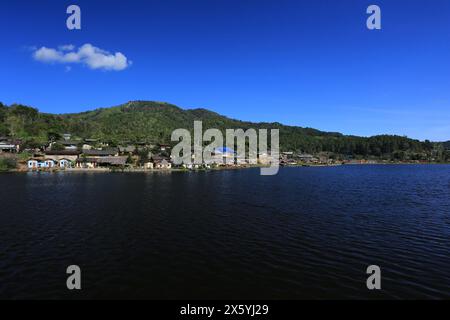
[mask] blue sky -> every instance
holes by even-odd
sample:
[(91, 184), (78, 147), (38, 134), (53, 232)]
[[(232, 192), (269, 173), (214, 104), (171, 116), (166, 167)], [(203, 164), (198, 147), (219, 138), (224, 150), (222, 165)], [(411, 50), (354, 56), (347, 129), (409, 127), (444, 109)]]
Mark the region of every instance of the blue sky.
[[(0, 101), (7, 104), (16, 102), (34, 106), (45, 112), (60, 113), (75, 112), (116, 105), (132, 100), (153, 100), (170, 102), (185, 108), (203, 107), (234, 118), (255, 121), (272, 121), (364, 136), (386, 133), (404, 135), (419, 139), (450, 140), (450, 0), (397, 0), (393, 1), (333, 0), (150, 0), (146, 1), (64, 0), (18, 1), (0, 1)], [(51, 63), (33, 56), (40, 47), (57, 50), (58, 46), (71, 44), (75, 47), (72, 51), (80, 56), (78, 48), (89, 43), (101, 55), (120, 53), (128, 60), (116, 70), (106, 70), (91, 60), (81, 60), (77, 63), (69, 63), (61, 57)], [(80, 5), (82, 12), (82, 31), (69, 31), (66, 27), (66, 8), (72, 4)], [(366, 8), (373, 3), (379, 5), (382, 11), (382, 30), (369, 31), (366, 27)]]

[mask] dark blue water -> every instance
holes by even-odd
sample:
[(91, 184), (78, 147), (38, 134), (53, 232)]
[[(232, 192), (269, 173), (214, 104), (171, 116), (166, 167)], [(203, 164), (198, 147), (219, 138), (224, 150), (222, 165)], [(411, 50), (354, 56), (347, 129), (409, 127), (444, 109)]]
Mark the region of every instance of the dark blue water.
[[(208, 299), (217, 298), (291, 299), (308, 298), (450, 298), (450, 165), (387, 165), (383, 166), (353, 166), (310, 168), (283, 168), (277, 176), (262, 177), (257, 169), (209, 172), (205, 173), (132, 174), (38, 173), (0, 175), (0, 298), (158, 298)], [(82, 268), (82, 290), (77, 292), (66, 290), (66, 267), (74, 263)], [(376, 292), (366, 289), (366, 267), (373, 264), (380, 265), (382, 272), (382, 290)]]

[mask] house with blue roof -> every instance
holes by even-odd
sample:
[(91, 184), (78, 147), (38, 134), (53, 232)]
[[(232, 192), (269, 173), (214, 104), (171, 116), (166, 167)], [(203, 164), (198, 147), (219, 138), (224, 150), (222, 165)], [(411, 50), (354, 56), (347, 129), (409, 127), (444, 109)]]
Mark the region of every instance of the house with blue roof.
[(217, 162), (221, 164), (226, 164), (231, 162), (232, 159), (234, 164), (235, 155), (235, 151), (231, 148), (225, 147), (219, 147), (214, 150), (214, 155), (213, 155)]

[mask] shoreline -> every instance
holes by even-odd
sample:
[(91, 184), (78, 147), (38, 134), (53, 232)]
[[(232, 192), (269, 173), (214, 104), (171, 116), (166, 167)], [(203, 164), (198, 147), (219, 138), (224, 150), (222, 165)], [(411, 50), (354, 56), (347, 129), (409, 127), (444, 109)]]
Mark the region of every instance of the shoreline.
[[(194, 173), (217, 171), (239, 170), (257, 168), (263, 168), (269, 166), (255, 165), (250, 165), (246, 166), (222, 167), (203, 169), (186, 169), (182, 168), (160, 169), (148, 169), (134, 168), (122, 169), (100, 168), (91, 168), (87, 169), (79, 168), (73, 168), (63, 169), (57, 168), (53, 169), (31, 170), (16, 169), (0, 170), (0, 174), (5, 173), (154, 173), (191, 172), (196, 172)], [(418, 163), (409, 163), (400, 162), (396, 163), (356, 163), (334, 164), (292, 164), (280, 166), (280, 168), (291, 168), (298, 167), (311, 168), (318, 167), (316, 168), (347, 166), (377, 166), (381, 165), (385, 166), (392, 165), (450, 165), (450, 162), (440, 163), (441, 162)]]

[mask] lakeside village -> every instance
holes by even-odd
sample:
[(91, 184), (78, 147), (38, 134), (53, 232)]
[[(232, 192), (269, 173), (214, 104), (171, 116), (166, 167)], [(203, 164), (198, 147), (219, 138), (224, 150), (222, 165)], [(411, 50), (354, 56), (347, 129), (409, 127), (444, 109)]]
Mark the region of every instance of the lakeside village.
[[(48, 142), (45, 146), (33, 149), (23, 148), (21, 140), (13, 139), (9, 137), (0, 137), (0, 171), (59, 171), (63, 170), (74, 171), (139, 171), (162, 170), (201, 170), (227, 168), (242, 168), (256, 166), (269, 166), (273, 161), (270, 154), (258, 154), (257, 161), (252, 163), (246, 159), (237, 159), (235, 151), (225, 147), (216, 149), (213, 156), (221, 160), (216, 163), (198, 165), (192, 164), (174, 165), (170, 157), (171, 145), (165, 144), (151, 144), (143, 142), (133, 143), (124, 143), (116, 147), (95, 139), (73, 139), (71, 134), (63, 134), (61, 140)], [(325, 166), (349, 164), (366, 164), (393, 163), (386, 160), (375, 160), (343, 158), (335, 158), (331, 153), (322, 153), (314, 155), (289, 151), (280, 153), (279, 160), (280, 166)], [(230, 164), (229, 158), (233, 159)]]

